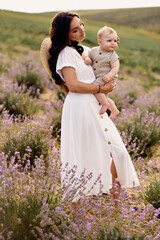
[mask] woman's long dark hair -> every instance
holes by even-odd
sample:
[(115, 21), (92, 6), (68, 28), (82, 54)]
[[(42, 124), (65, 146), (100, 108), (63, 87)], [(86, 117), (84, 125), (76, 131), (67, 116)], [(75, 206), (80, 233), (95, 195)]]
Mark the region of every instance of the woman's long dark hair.
[(52, 76), (55, 81), (55, 82), (57, 85), (61, 85), (63, 84), (63, 80), (61, 79), (60, 75), (56, 73), (56, 65), (58, 56), (61, 50), (65, 48), (67, 46), (68, 40), (68, 36), (70, 29), (70, 24), (74, 16), (79, 17), (77, 14), (69, 12), (61, 12), (57, 14), (53, 20), (50, 32), (51, 43), (51, 47), (49, 50), (50, 56), (51, 56), (49, 60), (49, 66), (52, 73)]

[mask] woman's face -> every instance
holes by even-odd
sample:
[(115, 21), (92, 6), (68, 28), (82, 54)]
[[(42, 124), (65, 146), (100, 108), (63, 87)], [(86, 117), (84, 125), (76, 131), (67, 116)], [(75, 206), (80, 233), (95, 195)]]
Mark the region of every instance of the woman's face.
[(76, 16), (74, 17), (73, 18), (70, 24), (70, 30), (68, 36), (69, 39), (68, 42), (70, 45), (72, 39), (72, 41), (82, 41), (85, 37), (84, 25), (82, 21), (77, 17)]

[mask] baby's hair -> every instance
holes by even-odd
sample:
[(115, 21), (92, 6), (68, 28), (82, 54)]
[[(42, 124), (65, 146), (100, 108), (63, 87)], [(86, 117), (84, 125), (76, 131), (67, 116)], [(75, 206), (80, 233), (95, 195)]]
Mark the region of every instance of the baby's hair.
[(115, 33), (117, 35), (116, 31), (112, 28), (107, 26), (102, 27), (100, 30), (99, 30), (97, 34), (99, 40), (100, 38), (101, 40), (101, 36), (102, 37), (104, 33), (111, 34)]

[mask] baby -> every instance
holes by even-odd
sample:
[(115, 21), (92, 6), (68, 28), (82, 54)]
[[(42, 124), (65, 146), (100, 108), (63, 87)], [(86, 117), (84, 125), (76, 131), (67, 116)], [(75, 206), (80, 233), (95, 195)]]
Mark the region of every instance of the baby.
[[(94, 84), (103, 85), (113, 79), (117, 79), (118, 77), (117, 72), (118, 74), (119, 68), (119, 57), (114, 50), (118, 47), (117, 38), (117, 34), (115, 30), (109, 27), (105, 26), (98, 31), (98, 42), (99, 46), (95, 47), (94, 47), (89, 51), (88, 56), (86, 56), (84, 60), (87, 65), (93, 64), (92, 65), (92, 67), (96, 77)], [(111, 113), (110, 118), (113, 119), (119, 114), (119, 111), (116, 106), (114, 102), (104, 94), (103, 93), (102, 93), (95, 94), (96, 97), (99, 102), (102, 106), (100, 110), (100, 114), (104, 114), (107, 110), (108, 109), (110, 109)]]

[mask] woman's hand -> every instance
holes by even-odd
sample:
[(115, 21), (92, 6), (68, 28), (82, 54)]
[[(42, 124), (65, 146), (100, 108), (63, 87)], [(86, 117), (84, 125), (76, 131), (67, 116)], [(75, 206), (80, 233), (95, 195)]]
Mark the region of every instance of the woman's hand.
[(101, 86), (101, 91), (99, 92), (103, 93), (107, 94), (107, 93), (111, 92), (115, 89), (116, 85), (116, 81), (114, 80), (112, 80), (110, 81), (103, 86)]

